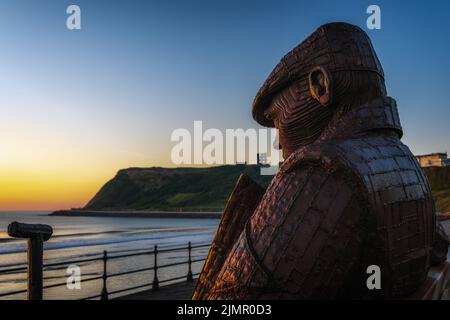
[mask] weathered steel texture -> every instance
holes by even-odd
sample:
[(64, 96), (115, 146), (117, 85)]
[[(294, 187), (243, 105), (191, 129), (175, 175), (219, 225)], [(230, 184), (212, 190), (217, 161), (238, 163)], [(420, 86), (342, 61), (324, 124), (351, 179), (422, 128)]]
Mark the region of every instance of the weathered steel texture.
[[(448, 238), (440, 229), (436, 218), (434, 204), (426, 177), (409, 148), (400, 142), (402, 131), (395, 101), (386, 96), (382, 68), (366, 34), (357, 27), (341, 23), (334, 23), (323, 26), (284, 58), (271, 74), (255, 99), (253, 114), (257, 121), (265, 125), (274, 125), (280, 130), (280, 140), (286, 159), (280, 171), (270, 184), (261, 201), (237, 239), (217, 275), (210, 278), (215, 280), (214, 286), (202, 295), (202, 299), (287, 299), (336, 298), (387, 298), (404, 297), (413, 293), (424, 281), (431, 264), (441, 262), (447, 254)], [(311, 97), (307, 79), (308, 72), (318, 64), (331, 70), (334, 90), (332, 106), (324, 107)], [(381, 268), (381, 290), (369, 290), (367, 286), (367, 266), (376, 265)], [(236, 234), (236, 230), (223, 226), (218, 232)], [(275, 113), (275, 118), (265, 118), (268, 110)]]
[[(353, 25), (342, 23), (330, 23), (320, 27), (299, 45), (283, 57), (280, 62), (274, 69), (256, 95), (253, 105), (253, 115), (256, 121), (265, 126), (274, 127), (273, 120), (265, 118), (262, 111), (268, 107), (272, 102), (272, 98), (282, 89), (287, 87), (300, 80), (307, 80), (308, 73), (316, 66), (326, 66), (328, 70), (333, 73), (345, 71), (365, 71), (377, 74), (383, 79), (384, 77), (384, 72), (367, 35), (363, 30)], [(297, 92), (302, 95), (304, 92)], [(308, 88), (304, 88), (306, 93)]]
[[(279, 130), (279, 138), (285, 158), (300, 147), (314, 142), (321, 134), (325, 126), (340, 112), (345, 112), (352, 107), (365, 103), (377, 97), (386, 95), (383, 70), (374, 51), (370, 40), (364, 31), (357, 27), (342, 23), (332, 23), (321, 27), (297, 47), (283, 57), (257, 94), (253, 103), (253, 116), (260, 124), (268, 126), (276, 126)], [(333, 104), (326, 108), (315, 100), (310, 91), (309, 82), (310, 72), (319, 67), (327, 69), (332, 77), (331, 81), (334, 88), (332, 95)], [(276, 119), (267, 115), (267, 112), (278, 114)]]
[(265, 190), (245, 174), (241, 174), (223, 212), (222, 218), (217, 231), (210, 248), (201, 273), (191, 299), (199, 300), (203, 299), (205, 294), (209, 292), (214, 284), (216, 277), (236, 239), (243, 229), (245, 224), (258, 205), (263, 195)]

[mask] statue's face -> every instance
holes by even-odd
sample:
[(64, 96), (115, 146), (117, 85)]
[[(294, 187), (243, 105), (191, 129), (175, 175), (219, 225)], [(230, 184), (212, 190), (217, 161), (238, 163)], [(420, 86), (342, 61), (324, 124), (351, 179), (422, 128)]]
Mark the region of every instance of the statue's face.
[(304, 77), (293, 83), (288, 87), (281, 91), (273, 98), (269, 108), (265, 110), (265, 117), (272, 119), (276, 128), (279, 130), (279, 143), (285, 159), (293, 152), (300, 148), (313, 142), (318, 138), (330, 121), (333, 113), (330, 106), (331, 100), (331, 88), (329, 76), (325, 70), (314, 70), (308, 77)]

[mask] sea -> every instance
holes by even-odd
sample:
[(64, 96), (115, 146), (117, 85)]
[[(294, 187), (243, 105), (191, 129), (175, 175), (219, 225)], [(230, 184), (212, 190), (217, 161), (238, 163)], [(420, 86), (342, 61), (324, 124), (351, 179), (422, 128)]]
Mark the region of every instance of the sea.
[[(53, 236), (44, 245), (44, 264), (58, 263), (67, 261), (102, 257), (104, 250), (110, 256), (150, 251), (157, 245), (159, 250), (182, 247), (191, 242), (193, 246), (203, 244), (209, 245), (219, 223), (219, 219), (209, 218), (126, 218), (96, 217), (73, 217), (49, 216), (49, 212), (0, 212), (0, 294), (26, 289), (26, 270), (2, 272), (4, 270), (26, 265), (27, 241), (22, 239), (10, 238), (7, 233), (7, 226), (14, 221), (29, 223), (49, 224), (53, 229)], [(103, 261), (76, 264), (71, 266), (63, 265), (44, 269), (44, 286), (66, 283), (66, 285), (44, 289), (44, 299), (81, 299), (100, 294), (103, 287), (103, 280), (98, 280), (78, 283), (76, 279), (86, 279), (103, 275)], [(107, 274), (130, 271), (153, 266), (154, 256), (150, 254), (107, 260)], [(152, 270), (108, 278), (106, 282), (108, 293), (139, 285), (150, 284), (153, 280), (154, 275)], [(187, 250), (158, 253), (158, 266), (187, 261)], [(182, 265), (158, 269), (158, 280), (162, 281), (187, 275), (188, 269), (187, 265)], [(202, 260), (207, 256), (208, 246), (192, 249), (192, 260)], [(152, 288), (149, 286), (134, 290), (108, 295), (111, 298)], [(26, 293), (0, 297), (0, 299), (26, 299)], [(192, 263), (192, 270), (194, 274), (201, 271), (203, 261)]]

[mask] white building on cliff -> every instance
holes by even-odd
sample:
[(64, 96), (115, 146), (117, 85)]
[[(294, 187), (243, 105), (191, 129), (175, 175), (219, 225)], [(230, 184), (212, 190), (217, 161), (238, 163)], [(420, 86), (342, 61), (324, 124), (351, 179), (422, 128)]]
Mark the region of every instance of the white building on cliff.
[(446, 152), (444, 153), (434, 153), (423, 155), (417, 155), (416, 157), (421, 167), (427, 167), (436, 166), (441, 167), (450, 165), (450, 159), (447, 158), (447, 154)]

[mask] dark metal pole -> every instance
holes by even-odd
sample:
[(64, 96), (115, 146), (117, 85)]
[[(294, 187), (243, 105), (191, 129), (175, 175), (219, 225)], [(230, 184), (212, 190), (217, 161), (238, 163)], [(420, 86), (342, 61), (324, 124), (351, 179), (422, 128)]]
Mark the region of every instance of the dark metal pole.
[(107, 259), (108, 259), (107, 255), (107, 251), (105, 250), (103, 253), (103, 277), (102, 275), (103, 282), (103, 286), (101, 294), (101, 300), (108, 300), (107, 281)]
[(42, 300), (43, 296), (43, 241), (41, 236), (36, 236), (38, 237), (28, 239), (27, 260), (28, 260), (27, 271), (27, 278), (28, 300)]
[(154, 277), (152, 285), (152, 290), (156, 291), (160, 289), (159, 285), (159, 281), (157, 275), (158, 266), (157, 261), (158, 247), (156, 244), (154, 247)]
[(190, 240), (188, 243), (188, 267), (187, 282), (193, 282), (193, 277), (191, 265), (192, 265), (191, 252), (192, 248)]
[(9, 224), (8, 229), (8, 235), (17, 238), (26, 238), (28, 243), (27, 250), (27, 296), (28, 300), (42, 300), (43, 296), (43, 243), (48, 240), (49, 240), (53, 232), (52, 226), (37, 224), (26, 224), (15, 221)]

